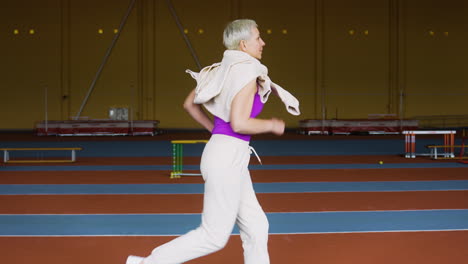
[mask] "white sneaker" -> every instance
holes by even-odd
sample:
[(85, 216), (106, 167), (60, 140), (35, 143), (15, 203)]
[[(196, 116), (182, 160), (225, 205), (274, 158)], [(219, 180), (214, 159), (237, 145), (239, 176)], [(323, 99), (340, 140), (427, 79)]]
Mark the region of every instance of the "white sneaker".
[(126, 259), (126, 264), (140, 264), (144, 259), (143, 257), (135, 256), (128, 256), (127, 261)]

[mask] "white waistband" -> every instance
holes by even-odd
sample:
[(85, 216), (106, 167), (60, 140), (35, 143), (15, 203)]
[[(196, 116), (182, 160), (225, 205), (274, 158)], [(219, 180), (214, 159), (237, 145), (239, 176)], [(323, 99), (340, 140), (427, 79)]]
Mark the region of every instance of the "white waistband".
[(262, 164), (262, 162), (259, 156), (255, 150), (252, 146), (250, 146), (248, 141), (241, 140), (241, 139), (226, 135), (222, 134), (213, 134), (211, 137), (214, 139), (218, 138), (224, 140), (226, 140), (232, 143), (243, 145), (245, 145), (249, 148), (250, 154), (254, 154), (259, 162)]

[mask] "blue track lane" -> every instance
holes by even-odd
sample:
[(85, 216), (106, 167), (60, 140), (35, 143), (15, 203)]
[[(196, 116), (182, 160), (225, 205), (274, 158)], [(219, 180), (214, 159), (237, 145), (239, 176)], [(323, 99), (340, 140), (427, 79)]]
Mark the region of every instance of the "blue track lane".
[[(251, 144), (256, 150), (260, 156), (297, 156), (330, 155), (399, 155), (403, 153), (404, 149), (404, 136), (402, 135), (400, 139), (389, 139), (367, 138), (363, 140), (356, 139), (322, 140), (311, 137), (305, 140), (256, 140), (254, 136)], [(76, 154), (79, 157), (163, 157), (172, 156), (172, 146), (170, 141), (157, 141), (84, 141), (52, 142), (8, 141), (0, 142), (0, 146), (16, 148), (23, 147), (81, 147), (84, 149)], [(425, 146), (430, 144), (443, 145), (443, 136), (439, 138), (433, 138), (429, 139), (417, 138), (416, 153), (429, 153)], [(184, 147), (184, 156), (200, 156), (205, 144), (186, 144)], [(17, 157), (21, 157), (23, 152), (10, 154), (12, 158)], [(39, 154), (45, 156), (60, 154), (54, 153), (44, 152)], [(64, 152), (64, 155), (69, 155), (69, 152)], [(459, 144), (459, 138), (455, 144)], [(33, 153), (37, 156), (37, 151)]]
[[(254, 183), (254, 187), (257, 193), (296, 193), (319, 192), (355, 192), (410, 191), (431, 191), (468, 190), (468, 180), (451, 180), (449, 181), (400, 181), (378, 182), (294, 182), (272, 183)], [(0, 186), (0, 195), (52, 195), (56, 194), (60, 195), (103, 194), (202, 194), (204, 190), (203, 184), (5, 184)]]
[[(468, 168), (467, 164), (463, 164), (454, 162), (435, 162), (431, 163), (405, 163), (371, 164), (293, 164), (271, 165), (250, 165), (249, 170), (280, 170), (303, 169), (386, 169), (419, 168)], [(60, 165), (56, 166), (12, 166), (0, 167), (0, 172), (3, 171), (144, 171), (157, 171), (172, 170), (172, 165), (90, 165), (86, 166), (66, 165)], [(184, 170), (199, 170), (199, 165), (184, 165)]]
[[(127, 215), (113, 214), (111, 215), (0, 215), (0, 236), (134, 236), (148, 236), (181, 235), (197, 227), (200, 222), (200, 214), (135, 214)], [(318, 212), (296, 213), (267, 213), (270, 223), (270, 234), (310, 233), (375, 232), (414, 231), (468, 230), (468, 210), (423, 210), (421, 211), (372, 211), (350, 212)], [(232, 233), (238, 234), (237, 227)]]

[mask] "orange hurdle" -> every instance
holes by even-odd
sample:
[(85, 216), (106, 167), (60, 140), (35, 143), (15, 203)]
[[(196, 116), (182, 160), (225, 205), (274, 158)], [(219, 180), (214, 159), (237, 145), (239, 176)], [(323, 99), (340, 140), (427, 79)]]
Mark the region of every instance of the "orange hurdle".
[(443, 155), (446, 157), (451, 157), (451, 158), (455, 157), (454, 152), (454, 147), (456, 130), (431, 130), (433, 131), (427, 130), (417, 130), (415, 131), (404, 131), (401, 133), (405, 134), (405, 158), (414, 158), (417, 156), (429, 156), (432, 154), (426, 154), (416, 153), (416, 134), (424, 134), (428, 135), (435, 134), (442, 134), (444, 138), (444, 149), (445, 153)]

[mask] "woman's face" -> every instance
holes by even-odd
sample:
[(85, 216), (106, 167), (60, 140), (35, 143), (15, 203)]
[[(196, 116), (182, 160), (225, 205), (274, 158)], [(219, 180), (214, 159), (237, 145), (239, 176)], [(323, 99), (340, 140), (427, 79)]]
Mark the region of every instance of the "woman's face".
[(252, 28), (252, 31), (251, 38), (247, 40), (242, 40), (240, 44), (240, 46), (241, 50), (247, 53), (253, 57), (260, 60), (262, 57), (262, 53), (264, 45), (265, 47), (265, 42), (261, 39), (259, 30), (256, 28)]

